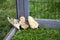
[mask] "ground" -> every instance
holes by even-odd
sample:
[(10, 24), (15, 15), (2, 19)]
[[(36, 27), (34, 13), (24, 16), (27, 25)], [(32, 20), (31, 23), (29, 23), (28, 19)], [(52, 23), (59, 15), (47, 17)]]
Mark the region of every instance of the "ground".
[[(39, 28), (38, 29), (35, 29), (33, 30), (33, 29), (29, 28), (25, 30), (17, 31), (16, 34), (14, 35), (11, 40), (60, 40), (60, 29), (54, 29), (54, 28), (44, 28), (44, 27), (41, 27), (39, 26)], [(15, 6), (15, 1), (14, 0), (2, 0), (0, 1), (0, 40), (2, 40), (6, 35), (9, 31), (11, 29), (12, 25), (7, 21), (7, 16), (13, 17), (16, 18), (16, 9), (15, 8), (16, 6)], [(51, 0), (49, 2), (53, 2), (54, 1), (54, 2), (56, 2), (56, 6), (53, 3), (52, 4), (49, 4), (47, 3), (47, 4), (45, 4), (45, 5), (47, 5), (47, 7), (44, 6), (44, 4), (37, 3), (35, 6), (36, 6), (36, 10), (34, 9), (34, 5), (32, 5), (32, 2), (30, 6), (30, 10), (31, 10), (30, 14), (32, 17), (34, 17), (34, 18), (48, 18), (49, 19), (51, 18), (51, 19), (59, 19), (60, 20), (60, 16), (59, 15), (60, 15), (60, 10), (59, 10), (60, 9), (60, 6), (59, 5), (60, 5), (60, 0), (53, 0), (53, 1)], [(47, 0), (43, 0), (42, 2), (46, 1), (47, 2)], [(41, 2), (41, 0), (38, 0), (38, 2), (40, 1)], [(54, 10), (54, 6), (56, 10)], [(41, 5), (41, 6), (38, 6), (38, 5)], [(49, 7), (51, 8), (49, 9)], [(45, 10), (45, 8), (47, 9)], [(31, 0), (34, 1), (34, 0)], [(46, 10), (48, 10), (46, 11)], [(49, 16), (49, 15), (51, 15)], [(51, 6), (51, 7), (50, 6)], [(54, 12), (53, 12), (54, 11)]]
[(40, 27), (37, 29), (28, 29), (15, 32), (17, 33), (13, 36), (12, 40), (60, 40), (60, 34), (59, 36), (60, 32), (60, 31), (56, 29), (44, 28), (45, 27)]

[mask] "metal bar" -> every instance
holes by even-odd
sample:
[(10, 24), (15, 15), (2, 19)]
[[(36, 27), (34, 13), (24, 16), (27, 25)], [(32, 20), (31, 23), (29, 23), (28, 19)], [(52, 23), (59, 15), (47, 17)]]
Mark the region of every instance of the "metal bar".
[[(16, 0), (16, 8), (17, 18), (18, 20), (20, 16), (25, 16), (25, 17), (27, 21), (27, 17), (29, 16), (28, 4), (28, 0)], [(17, 30), (17, 29), (13, 27), (6, 36), (3, 40), (10, 40)]]
[(38, 25), (50, 28), (60, 28), (60, 20), (56, 20), (50, 19), (36, 19), (35, 17), (35, 20), (40, 24)]
[(19, 18), (19, 17), (24, 15), (25, 17), (23, 6), (24, 2), (23, 4), (23, 0), (16, 0), (16, 6), (17, 18)]
[(12, 29), (11, 27), (11, 29), (8, 34), (7, 34), (3, 40), (10, 40), (15, 33), (17, 29), (13, 27)]
[(18, 18), (21, 16), (25, 16), (25, 18), (27, 18), (29, 14), (28, 5), (28, 0), (16, 0), (16, 5), (17, 17)]
[(27, 21), (29, 14), (29, 1), (28, 0), (24, 0), (24, 10), (25, 18)]

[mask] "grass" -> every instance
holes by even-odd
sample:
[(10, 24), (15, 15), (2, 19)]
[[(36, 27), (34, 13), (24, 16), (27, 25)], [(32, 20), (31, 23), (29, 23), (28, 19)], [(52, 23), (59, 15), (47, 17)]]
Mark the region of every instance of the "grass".
[[(8, 21), (7, 18), (8, 16), (13, 17), (15, 17), (16, 11), (14, 10), (16, 10), (14, 5), (14, 1), (8, 0), (1, 0), (0, 3), (0, 40), (4, 40), (3, 39), (10, 30), (12, 26)], [(12, 1), (12, 5), (11, 3)]]
[[(34, 30), (30, 28), (29, 28), (25, 30), (21, 30), (21, 32), (17, 31), (16, 33), (11, 40), (60, 40), (60, 30), (56, 29), (50, 28), (39, 27), (38, 29), (34, 29)], [(31, 16), (35, 18), (41, 18), (54, 19), (59, 19), (60, 21), (60, 10), (59, 12), (60, 6), (59, 7), (60, 3), (60, 0), (52, 0), (54, 1), (50, 0), (50, 2), (56, 2), (56, 5), (53, 4), (55, 3), (49, 4), (48, 3), (42, 4), (44, 3), (40, 4), (42, 3), (36, 3), (35, 5), (35, 9), (33, 3), (31, 2), (30, 7), (30, 11), (31, 9), (30, 14)], [(3, 39), (9, 31), (10, 30), (12, 26), (7, 20), (7, 16), (14, 17), (15, 18), (16, 17), (16, 13), (15, 4), (14, 5), (15, 1), (13, 0), (1, 0), (0, 3), (0, 40), (4, 40)], [(30, 1), (40, 2), (42, 1), (40, 0), (32, 0)], [(42, 2), (49, 2), (47, 0), (43, 0)], [(57, 8), (56, 9), (56, 10), (53, 9)], [(45, 5), (45, 6), (44, 7), (44, 5)], [(49, 10), (49, 8), (50, 8), (50, 9)], [(46, 10), (47, 10), (47, 11), (46, 12)], [(54, 12), (53, 13), (53, 11), (54, 11)]]
[(58, 2), (57, 3), (58, 0), (57, 1), (53, 0), (54, 1), (50, 0), (44, 0), (46, 1), (42, 0), (37, 0), (33, 1), (30, 1), (30, 8), (31, 12), (30, 10), (30, 15), (34, 17), (35, 18), (39, 18), (52, 19), (60, 19), (60, 1)]
[(47, 28), (41, 27), (37, 28), (39, 29), (30, 29), (30, 28), (25, 30), (17, 31), (16, 33), (11, 40), (60, 40), (60, 36), (59, 33), (60, 35), (60, 30)]

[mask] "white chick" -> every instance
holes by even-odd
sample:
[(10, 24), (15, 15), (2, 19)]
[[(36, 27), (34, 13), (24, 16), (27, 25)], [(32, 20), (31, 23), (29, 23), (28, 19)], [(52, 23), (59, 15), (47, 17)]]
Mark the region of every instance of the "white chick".
[(20, 27), (19, 20), (18, 19), (14, 19), (14, 18), (7, 17), (8, 20), (15, 28), (20, 29), (20, 28), (19, 25)]
[(25, 18), (26, 17), (22, 16), (20, 18), (19, 24), (20, 22), (21, 28), (26, 29), (30, 26), (28, 24), (25, 20)]
[(31, 16), (28, 16), (28, 20), (29, 24), (32, 29), (38, 28), (39, 24), (38, 22), (34, 20)]

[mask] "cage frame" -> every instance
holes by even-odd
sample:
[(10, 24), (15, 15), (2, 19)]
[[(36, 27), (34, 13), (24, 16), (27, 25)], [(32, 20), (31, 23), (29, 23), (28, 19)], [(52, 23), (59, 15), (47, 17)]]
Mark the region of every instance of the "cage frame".
[[(27, 0), (15, 0), (16, 2), (16, 17), (18, 20), (20, 16), (24, 16), (26, 18), (26, 22), (27, 21), (29, 14), (29, 8), (28, 4), (29, 6), (29, 1)], [(35, 18), (35, 20), (40, 24), (38, 25), (43, 26), (47, 28), (47, 27), (50, 28), (56, 28), (60, 29), (60, 20), (47, 19), (39, 19)], [(11, 29), (4, 38), (3, 40), (10, 40), (15, 33), (16, 33), (17, 29), (13, 27)]]

